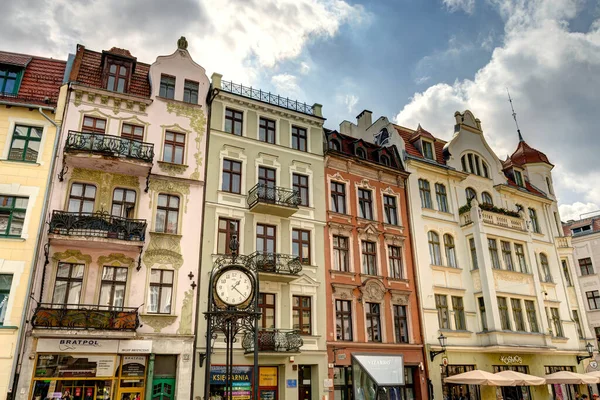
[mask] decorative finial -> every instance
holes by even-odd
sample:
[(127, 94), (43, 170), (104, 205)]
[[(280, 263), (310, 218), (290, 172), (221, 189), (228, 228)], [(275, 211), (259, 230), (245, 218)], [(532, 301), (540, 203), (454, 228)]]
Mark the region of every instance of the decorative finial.
[(183, 36), (182, 35), (178, 41), (177, 40), (178, 49), (182, 49), (186, 50), (188, 46), (188, 43), (185, 37)]
[(519, 142), (523, 142), (524, 140), (520, 131), (517, 120), (516, 113), (514, 110), (513, 104), (510, 95), (508, 88), (506, 88), (510, 104), (511, 105), (512, 115), (515, 122), (518, 134), (519, 140)]

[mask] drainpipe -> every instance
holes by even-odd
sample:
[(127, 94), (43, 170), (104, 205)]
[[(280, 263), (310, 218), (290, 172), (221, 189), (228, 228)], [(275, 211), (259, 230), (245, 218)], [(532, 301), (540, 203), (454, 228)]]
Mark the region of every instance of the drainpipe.
[(33, 284), (37, 269), (37, 263), (44, 234), (45, 220), (49, 204), (49, 199), (56, 161), (58, 153), (58, 147), (62, 124), (58, 124), (44, 113), (44, 109), (56, 112), (56, 108), (39, 107), (38, 112), (49, 122), (55, 127), (55, 136), (52, 153), (46, 185), (41, 216), (36, 238), (37, 244), (34, 249), (34, 254), (31, 262), (30, 273), (27, 286), (29, 295), (27, 296), (18, 334), (16, 358), (13, 362), (11, 370), (9, 382), (12, 382), (12, 388), (7, 397), (9, 399), (14, 399), (15, 397), (18, 384), (20, 370), (22, 363), (24, 348), (24, 337), (23, 333), (26, 327), (28, 314), (30, 309), (32, 293), (34, 291)]

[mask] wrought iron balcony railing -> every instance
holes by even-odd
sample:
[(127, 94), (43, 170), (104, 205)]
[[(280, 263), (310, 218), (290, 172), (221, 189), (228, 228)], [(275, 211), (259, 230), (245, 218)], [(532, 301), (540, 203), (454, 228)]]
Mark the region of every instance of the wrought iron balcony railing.
[(259, 272), (263, 272), (280, 274), (291, 275), (298, 275), (302, 270), (302, 264), (300, 258), (297, 256), (276, 253), (262, 252), (258, 251), (251, 254), (249, 257), (252, 258)]
[(34, 313), (32, 320), (32, 324), (35, 328), (58, 329), (91, 329), (108, 330), (135, 331), (139, 326), (139, 317), (137, 308), (124, 307), (115, 307), (95, 305), (63, 304), (40, 303)]
[(126, 241), (144, 241), (147, 224), (146, 220), (140, 219), (131, 219), (113, 216), (105, 212), (89, 213), (66, 212), (58, 210), (54, 210), (49, 225), (49, 233), (70, 236), (78, 236), (119, 239)]
[(293, 208), (297, 208), (301, 201), (299, 193), (297, 190), (274, 186), (270, 186), (266, 184), (258, 183), (248, 192), (247, 201), (248, 205), (250, 208), (259, 203), (273, 204), (276, 205)]
[[(266, 329), (264, 328), (258, 331), (258, 351), (269, 352), (299, 352), (301, 347), (303, 344), (303, 340), (298, 330), (282, 329)], [(247, 332), (244, 336), (242, 343), (242, 346), (247, 354), (254, 351), (254, 332)]]
[(65, 147), (65, 151), (86, 151), (90, 152), (134, 159), (152, 163), (154, 156), (154, 144), (121, 137), (96, 133), (89, 133), (74, 131), (69, 131)]
[(305, 103), (301, 103), (297, 101), (274, 94), (250, 87), (247, 87), (240, 84), (236, 84), (230, 81), (222, 81), (222, 91), (240, 95), (249, 98), (295, 111), (310, 115), (314, 115), (313, 107)]

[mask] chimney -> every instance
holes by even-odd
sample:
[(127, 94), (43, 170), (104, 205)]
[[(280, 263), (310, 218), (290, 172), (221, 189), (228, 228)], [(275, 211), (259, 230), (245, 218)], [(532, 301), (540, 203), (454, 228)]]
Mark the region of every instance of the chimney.
[(357, 119), (357, 124), (359, 132), (366, 132), (367, 128), (369, 128), (372, 124), (372, 112), (368, 110), (364, 110), (356, 117)]
[(221, 85), (222, 75), (216, 72), (211, 75), (212, 83), (213, 88), (220, 89), (221, 89), (222, 86)]

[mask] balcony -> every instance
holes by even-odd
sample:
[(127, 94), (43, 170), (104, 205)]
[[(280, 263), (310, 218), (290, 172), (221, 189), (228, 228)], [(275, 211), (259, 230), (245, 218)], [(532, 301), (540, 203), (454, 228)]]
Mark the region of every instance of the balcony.
[(254, 212), (274, 215), (287, 218), (297, 212), (301, 200), (298, 191), (290, 189), (258, 183), (248, 192), (247, 201), (250, 211)]
[(120, 331), (135, 331), (139, 326), (139, 322), (138, 309), (122, 307), (116, 308), (105, 306), (96, 305), (62, 304), (40, 303), (34, 313), (32, 320), (32, 326), (35, 328), (52, 329), (83, 329), (88, 330), (92, 329)]
[(572, 247), (572, 241), (571, 243), (572, 237), (570, 236), (558, 236), (556, 237), (555, 238), (556, 244), (558, 248), (567, 248), (567, 249)]
[(54, 210), (49, 225), (49, 238), (53, 241), (71, 245), (74, 241), (79, 241), (79, 245), (86, 247), (106, 248), (107, 243), (112, 243), (111, 248), (129, 249), (133, 246), (143, 246), (147, 224), (146, 220), (140, 219), (131, 219), (113, 216), (105, 212), (89, 213), (82, 213)]
[(64, 150), (66, 160), (75, 167), (99, 170), (137, 176), (146, 176), (152, 167), (154, 155), (154, 144), (121, 137), (96, 133), (88, 133), (69, 130)]
[[(298, 330), (282, 329), (266, 329), (264, 328), (258, 331), (258, 351), (261, 352), (284, 353), (298, 353), (303, 345), (303, 340)], [(246, 354), (254, 352), (254, 336), (253, 332), (247, 332), (244, 336), (242, 344)]]
[[(524, 220), (520, 217), (518, 213), (504, 209), (494, 207), (481, 204), (478, 211), (483, 223), (499, 227), (525, 232), (527, 231)], [(462, 228), (473, 223), (470, 212), (471, 207), (469, 205), (461, 207), (460, 213), (460, 221)]]
[(266, 279), (285, 282), (297, 279), (298, 275), (302, 272), (302, 264), (298, 256), (284, 254), (261, 252), (255, 252), (250, 255), (254, 262), (258, 270)]

